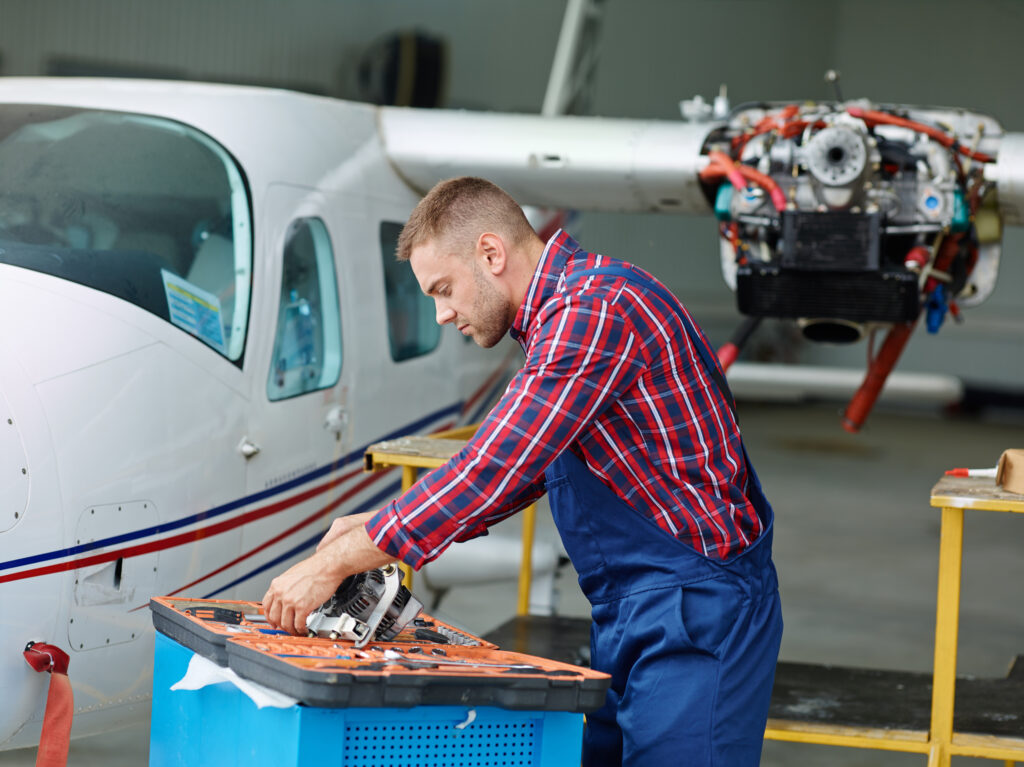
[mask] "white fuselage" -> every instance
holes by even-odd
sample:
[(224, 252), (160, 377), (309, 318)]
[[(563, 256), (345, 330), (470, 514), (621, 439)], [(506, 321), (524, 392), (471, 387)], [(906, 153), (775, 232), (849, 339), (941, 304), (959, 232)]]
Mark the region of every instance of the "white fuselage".
[[(429, 432), (477, 419), (502, 389), (512, 358), (507, 350), (484, 352), (448, 331), (429, 352), (396, 362), (389, 348), (384, 275), (381, 224), (401, 225), (418, 198), (394, 173), (381, 150), (374, 108), (281, 92), (181, 84), (30, 80), (0, 82), (0, 115), (6, 104), (44, 104), (163, 117), (202, 133), (229, 153), (244, 178), (251, 214), (251, 297), (243, 353), (234, 361), (170, 321), (110, 293), (23, 266), (0, 262), (0, 494), (0, 749), (37, 743), (47, 688), (46, 675), (33, 672), (20, 656), (27, 641), (43, 639), (68, 651), (75, 698), (75, 735), (103, 730), (146, 714), (150, 693), (153, 638), (147, 600), (163, 593), (259, 600), (272, 576), (311, 550), (334, 516), (380, 507), (399, 491), (398, 474), (362, 474), (362, 448), (389, 435)], [(268, 394), (281, 306), (282, 254), (296, 220), (321, 220), (333, 249), (343, 349), (336, 383), (275, 401)]]

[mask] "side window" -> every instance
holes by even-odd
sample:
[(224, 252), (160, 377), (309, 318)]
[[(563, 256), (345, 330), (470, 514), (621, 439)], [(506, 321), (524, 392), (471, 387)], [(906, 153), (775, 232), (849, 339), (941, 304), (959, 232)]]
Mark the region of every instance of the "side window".
[(422, 293), (409, 264), (396, 261), (395, 254), (399, 235), (403, 224), (382, 221), (380, 228), (380, 240), (385, 284), (390, 350), (392, 359), (397, 362), (409, 359), (429, 353), (437, 347), (440, 339), (440, 327), (436, 322), (433, 301)]
[(289, 398), (308, 392), (332, 387), (339, 379), (342, 361), (341, 322), (333, 253), (326, 227), (319, 218), (303, 218), (293, 222), (289, 228), (284, 245), (281, 291), (273, 354), (267, 385), (267, 397), (273, 401)]

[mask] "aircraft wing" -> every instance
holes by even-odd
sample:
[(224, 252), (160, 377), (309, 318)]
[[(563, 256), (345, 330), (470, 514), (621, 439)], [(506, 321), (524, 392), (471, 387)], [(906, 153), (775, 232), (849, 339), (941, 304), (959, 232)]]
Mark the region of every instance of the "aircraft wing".
[(587, 117), (547, 117), (535, 115), (486, 113), (451, 110), (433, 111), (385, 107), (379, 111), (380, 130), (386, 153), (398, 172), (417, 192), (424, 193), (440, 180), (461, 175), (479, 175), (497, 183), (523, 205), (603, 211), (708, 214), (712, 212), (700, 185), (699, 172), (708, 162), (701, 149), (713, 125)]
[(996, 187), (1000, 212), (1004, 224), (1019, 226), (1024, 225), (1024, 133), (1013, 133), (1009, 132), (1002, 135), (996, 162), (986, 168), (985, 179), (994, 183)]
[[(737, 295), (738, 309), (755, 322), (765, 317), (797, 320), (808, 340), (847, 343), (861, 339), (869, 329), (887, 327), (891, 330), (843, 421), (851, 432), (859, 428), (920, 317), (934, 334), (947, 316), (983, 302), (995, 287), (1004, 225), (1024, 225), (1024, 134), (1006, 133), (994, 118), (962, 109), (881, 105), (862, 100), (847, 102), (756, 104), (680, 122), (381, 108), (378, 122), (386, 154), (399, 174), (420, 194), (444, 178), (478, 174), (498, 183), (523, 205), (603, 211), (714, 214), (720, 231), (723, 277)], [(731, 351), (721, 360), (726, 367), (736, 355)]]

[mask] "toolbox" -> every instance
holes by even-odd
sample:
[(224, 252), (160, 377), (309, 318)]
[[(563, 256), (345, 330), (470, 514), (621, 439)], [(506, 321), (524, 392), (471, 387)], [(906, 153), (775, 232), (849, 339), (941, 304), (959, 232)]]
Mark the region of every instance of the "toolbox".
[[(357, 648), (351, 640), (292, 636), (269, 627), (261, 615), (259, 603), (162, 597), (150, 601), (156, 635), (150, 767), (209, 765), (224, 767), (262, 763), (297, 766), (312, 763), (350, 767), (512, 767), (557, 767), (579, 763), (584, 713), (602, 706), (609, 679), (599, 672), (542, 658), (500, 650), (494, 645), (422, 612), (394, 637)], [(285, 708), (259, 707), (235, 685), (220, 683), (193, 690), (170, 690), (182, 678), (197, 655), (299, 702)]]

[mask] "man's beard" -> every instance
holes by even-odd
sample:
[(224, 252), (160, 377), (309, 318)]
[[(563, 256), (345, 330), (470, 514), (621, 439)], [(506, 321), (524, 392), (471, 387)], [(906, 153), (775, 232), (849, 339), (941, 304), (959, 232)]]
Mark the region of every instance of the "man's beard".
[(482, 269), (478, 264), (474, 264), (474, 281), (477, 292), (473, 307), (473, 317), (467, 318), (471, 328), (471, 336), (478, 345), (484, 348), (490, 348), (496, 345), (505, 335), (514, 321), (514, 310), (496, 289), (485, 279)]

